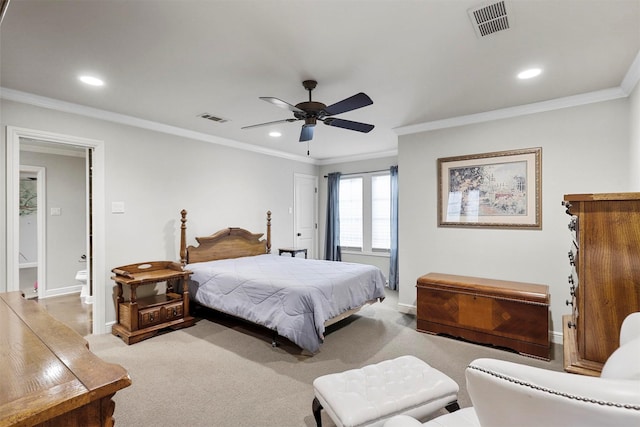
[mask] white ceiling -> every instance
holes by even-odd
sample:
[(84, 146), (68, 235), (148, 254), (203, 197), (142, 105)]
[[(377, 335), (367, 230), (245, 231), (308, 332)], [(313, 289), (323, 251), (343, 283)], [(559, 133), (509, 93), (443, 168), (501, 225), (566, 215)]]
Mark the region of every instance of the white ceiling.
[[(301, 83), (308, 78), (319, 81), (312, 99), (329, 105), (362, 91), (369, 95), (374, 104), (338, 117), (376, 125), (369, 135), (319, 124), (309, 148), (312, 160), (331, 159), (396, 151), (398, 128), (620, 87), (640, 49), (640, 0), (507, 0), (511, 29), (481, 38), (477, 37), (467, 10), (490, 2), (467, 0), (182, 0), (113, 1), (109, 0), (11, 0), (0, 30), (0, 87), (7, 89), (130, 116), (222, 138), (229, 144), (251, 144), (306, 158), (307, 144), (298, 142), (301, 122), (241, 130), (243, 126), (293, 117), (291, 113), (257, 98), (271, 95), (295, 105), (309, 98)], [(79, 73), (92, 73), (107, 81), (102, 88), (86, 87), (77, 80)], [(531, 66), (543, 67), (542, 76), (523, 82), (515, 78), (518, 71)], [(222, 125), (197, 117), (204, 112), (230, 120)], [(277, 140), (266, 135), (275, 126), (284, 134)]]

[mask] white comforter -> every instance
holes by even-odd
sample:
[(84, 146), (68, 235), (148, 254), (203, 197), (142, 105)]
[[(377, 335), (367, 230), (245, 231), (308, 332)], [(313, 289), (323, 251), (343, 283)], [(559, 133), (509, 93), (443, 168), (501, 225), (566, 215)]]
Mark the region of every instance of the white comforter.
[(312, 353), (317, 352), (324, 337), (325, 321), (372, 300), (385, 297), (384, 289), (385, 279), (380, 269), (369, 265), (352, 263), (305, 259), (293, 257), (266, 254), (254, 256), (190, 264), (185, 267), (193, 272), (190, 282), (191, 297), (200, 304), (256, 323), (271, 329)]

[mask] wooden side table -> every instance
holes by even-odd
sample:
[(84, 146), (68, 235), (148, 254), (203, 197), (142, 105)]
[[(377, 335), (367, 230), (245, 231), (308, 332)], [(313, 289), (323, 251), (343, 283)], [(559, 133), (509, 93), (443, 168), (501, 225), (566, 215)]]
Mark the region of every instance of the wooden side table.
[[(122, 266), (111, 270), (116, 275), (111, 277), (117, 283), (117, 297), (116, 306), (117, 324), (112, 327), (112, 333), (120, 337), (129, 345), (153, 336), (163, 329), (167, 328), (176, 329), (191, 326), (195, 323), (195, 319), (189, 315), (189, 297), (187, 281), (192, 272), (184, 269), (179, 263), (168, 261), (155, 261)], [(137, 291), (138, 286), (154, 285), (161, 282), (166, 282), (166, 293), (137, 299)], [(129, 301), (123, 298), (123, 289), (125, 285), (130, 291)]]
[(280, 255), (284, 254), (282, 253), (287, 253), (291, 254), (291, 257), (295, 257), (297, 253), (304, 253), (304, 256), (306, 260), (307, 258), (307, 249), (305, 248), (301, 248), (290, 247), (286, 248), (279, 248), (278, 250)]

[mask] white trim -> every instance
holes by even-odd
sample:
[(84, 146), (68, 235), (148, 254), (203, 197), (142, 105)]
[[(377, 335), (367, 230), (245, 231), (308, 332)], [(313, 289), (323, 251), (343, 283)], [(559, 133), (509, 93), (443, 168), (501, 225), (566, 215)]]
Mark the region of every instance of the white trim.
[(635, 59), (632, 63), (624, 78), (620, 86), (623, 91), (629, 96), (637, 84), (640, 79), (640, 50)]
[(370, 256), (388, 258), (390, 257), (390, 252), (388, 251), (364, 251), (350, 250), (346, 249), (348, 250), (343, 250), (340, 252), (344, 255), (363, 256)]
[[(272, 156), (320, 166), (332, 164), (397, 156), (397, 149), (380, 152), (350, 156), (319, 159), (314, 159), (215, 136), (121, 114), (44, 97), (11, 89), (0, 87), (0, 98), (8, 100), (113, 122), (192, 139)], [(394, 128), (396, 135), (404, 135), (496, 120), (532, 114), (628, 97), (640, 78), (640, 51), (619, 87), (612, 88), (534, 103), (479, 113)]]
[(327, 165), (332, 165), (338, 163), (352, 162), (366, 160), (397, 156), (399, 150), (395, 149), (394, 150), (356, 155), (351, 156), (328, 158), (323, 159), (315, 161), (315, 164), (320, 166)]
[(39, 140), (93, 149), (93, 210), (92, 214), (93, 224), (93, 267), (92, 276), (94, 287), (93, 334), (101, 334), (107, 331), (105, 307), (106, 301), (106, 288), (105, 279), (107, 275), (105, 267), (105, 182), (105, 146), (104, 141), (11, 126), (6, 126), (7, 157), (6, 162), (6, 186), (7, 196), (6, 213), (7, 227), (13, 226), (13, 231), (7, 230), (7, 284), (17, 277), (18, 267), (19, 237), (16, 226), (17, 208), (19, 201), (18, 191), (20, 138)]
[(417, 316), (417, 307), (413, 305), (408, 304), (398, 303), (397, 306), (398, 312), (415, 316)]
[(8, 100), (55, 110), (98, 119), (168, 134), (211, 143), (272, 156), (306, 163), (315, 164), (315, 160), (307, 157), (296, 155), (220, 137), (160, 123), (122, 114), (80, 105), (27, 93), (11, 89), (0, 87), (0, 98)]
[[(47, 263), (46, 256), (46, 207), (46, 168), (39, 166), (19, 165), (19, 172), (27, 172), (36, 174), (37, 197), (37, 260), (35, 267), (37, 267), (37, 279), (38, 289), (37, 287), (38, 298), (44, 297), (47, 285), (46, 280)], [(7, 283), (7, 291), (15, 291), (20, 289), (20, 277), (18, 272), (17, 280)], [(19, 230), (20, 226), (19, 221), (19, 214), (15, 218), (18, 222), (18, 226), (14, 226), (14, 238), (18, 243), (18, 252), (20, 249)], [(18, 270), (25, 267), (19, 263)]]
[[(68, 286), (63, 288), (59, 288), (47, 290), (44, 296), (38, 298), (47, 298), (65, 295), (68, 295), (76, 293), (80, 293), (82, 289), (82, 285), (74, 285), (72, 286)], [(80, 298), (79, 294), (77, 298)]]
[(399, 135), (404, 135), (460, 126), (527, 115), (583, 105), (623, 98), (628, 96), (621, 87), (617, 87), (599, 91), (582, 94), (524, 105), (463, 116), (439, 120), (425, 123), (394, 128), (394, 131)]
[(73, 150), (64, 149), (56, 148), (48, 146), (37, 146), (31, 145), (27, 142), (22, 142), (20, 150), (23, 151), (34, 152), (38, 153), (59, 155), (71, 157), (85, 157), (85, 153)]

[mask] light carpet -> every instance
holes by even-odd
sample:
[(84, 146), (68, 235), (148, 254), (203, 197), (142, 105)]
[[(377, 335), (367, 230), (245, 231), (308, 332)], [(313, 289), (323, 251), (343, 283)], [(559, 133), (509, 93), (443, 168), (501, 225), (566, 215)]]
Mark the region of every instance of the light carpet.
[[(320, 352), (312, 356), (304, 355), (299, 348), (282, 338), (278, 348), (271, 347), (271, 335), (269, 331), (225, 316), (209, 313), (190, 328), (168, 332), (129, 346), (113, 335), (86, 336), (92, 351), (105, 360), (122, 365), (130, 373), (133, 384), (115, 395), (116, 408), (114, 415), (117, 427), (142, 426), (234, 426), (261, 427), (315, 426), (311, 408), (313, 397), (312, 381), (318, 376), (351, 369), (408, 354), (418, 357), (451, 377), (460, 385), (459, 403), (462, 407), (471, 406), (464, 379), (464, 369), (472, 360), (482, 357), (491, 357), (558, 371), (562, 371), (562, 346), (553, 345), (551, 362), (534, 359), (503, 350), (415, 331), (415, 317), (397, 311), (397, 292), (387, 291), (388, 296), (385, 301), (362, 309), (359, 313), (329, 328)], [(323, 410), (323, 427), (336, 426)]]

